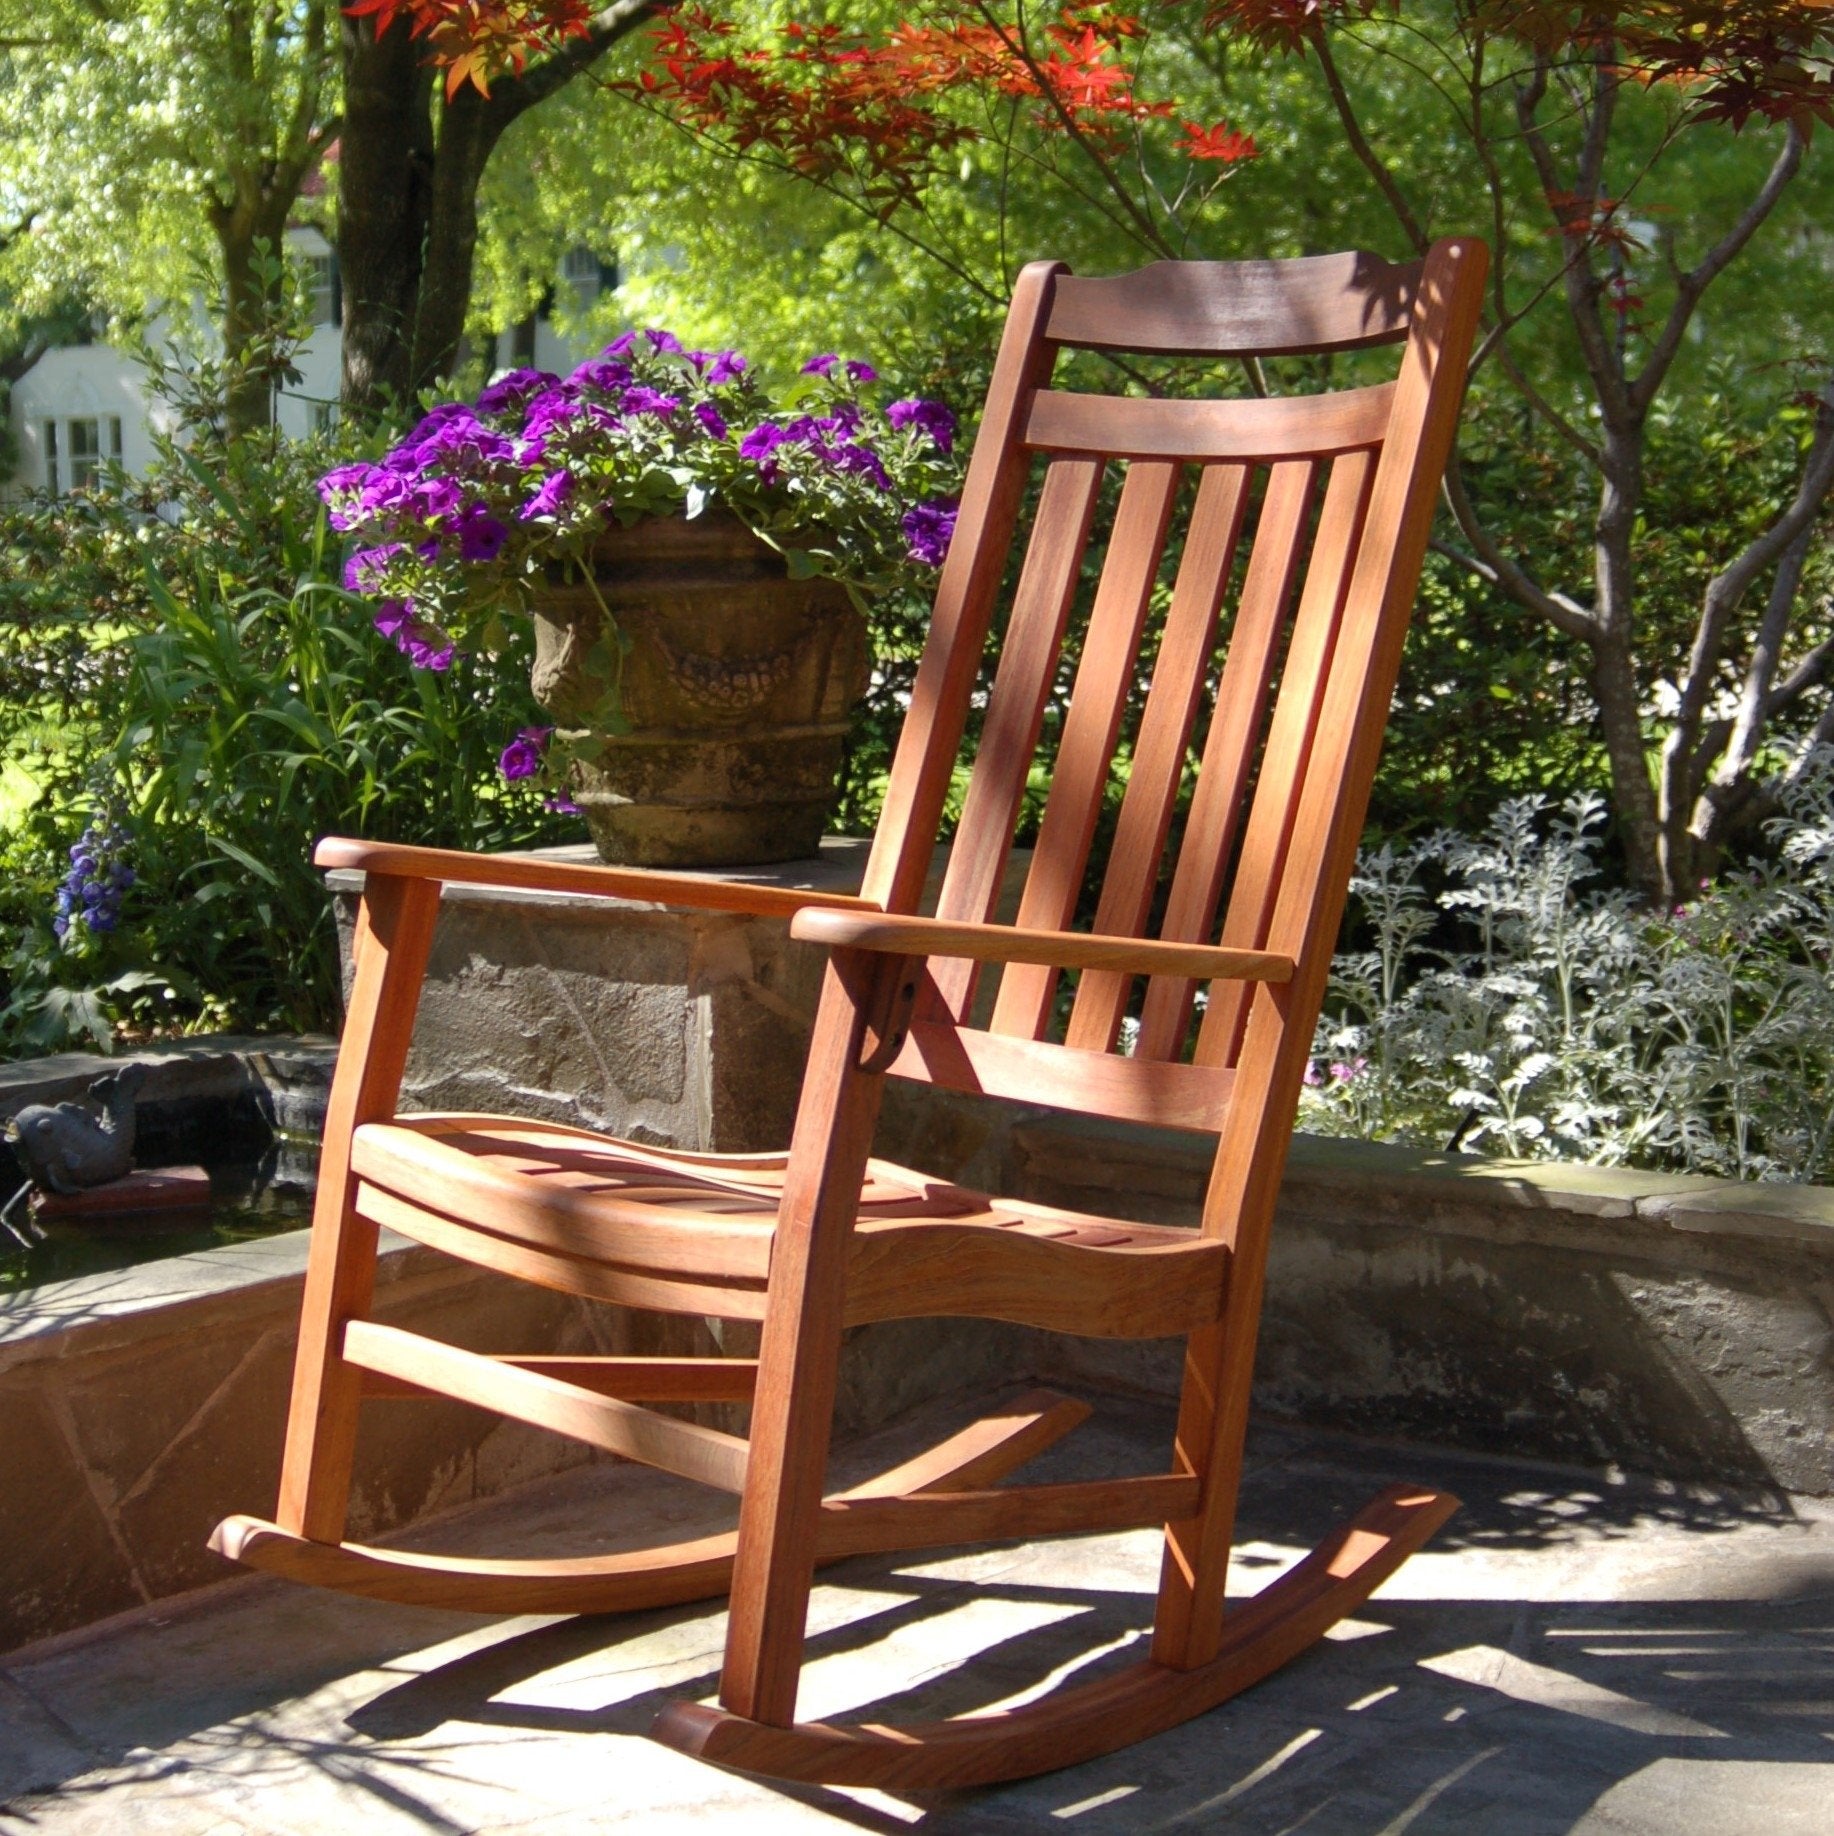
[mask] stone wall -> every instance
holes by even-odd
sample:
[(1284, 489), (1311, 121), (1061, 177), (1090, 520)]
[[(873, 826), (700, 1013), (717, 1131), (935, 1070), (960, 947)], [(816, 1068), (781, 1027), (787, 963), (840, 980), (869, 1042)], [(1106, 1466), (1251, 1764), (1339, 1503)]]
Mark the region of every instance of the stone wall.
[[(1267, 1412), (1349, 1430), (1693, 1479), (1834, 1494), (1834, 1190), (1509, 1161), (1297, 1136), (1292, 1147), (1271, 1250), (1256, 1377), (1256, 1406)], [(1196, 1224), (1211, 1158), (1207, 1141), (1136, 1127), (1043, 1115), (1017, 1118), (1008, 1137), (1014, 1188), (1049, 1202), (1165, 1222)], [(1073, 1347), (1040, 1365), (1172, 1390), (1176, 1348), (1128, 1348), (1118, 1368), (1101, 1348)]]

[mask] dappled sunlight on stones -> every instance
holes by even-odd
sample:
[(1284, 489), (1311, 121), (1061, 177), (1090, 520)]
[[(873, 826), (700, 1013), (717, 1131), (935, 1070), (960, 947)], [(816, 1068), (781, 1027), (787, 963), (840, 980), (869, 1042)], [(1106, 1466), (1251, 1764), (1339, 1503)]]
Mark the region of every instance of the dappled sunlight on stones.
[[(1834, 1512), (1808, 1500), (1783, 1513), (1743, 1499), (1280, 1429), (1263, 1436), (1245, 1488), (1233, 1597), (1265, 1585), (1380, 1478), (1444, 1484), (1470, 1501), (1448, 1531), (1330, 1638), (1259, 1687), (1181, 1729), (1072, 1771), (977, 1794), (898, 1794), (773, 1788), (698, 1765), (644, 1738), (660, 1706), (715, 1690), (725, 1619), (706, 1605), (608, 1619), (500, 1619), (386, 1606), (256, 1583), (172, 1607), (170, 1625), (131, 1627), (12, 1665), (0, 1677), (39, 1716), (42, 1744), (9, 1762), (2, 1790), (59, 1785), (0, 1814), (3, 1836), (371, 1836), (600, 1836), (731, 1828), (753, 1835), (918, 1829), (949, 1836), (1013, 1836), (1062, 1827), (1098, 1836), (1477, 1832), (1484, 1836), (1797, 1836), (1834, 1794)], [(814, 1592), (804, 1713), (892, 1719), (990, 1709), (1139, 1658), (1159, 1556), (1150, 1531), (1071, 1541), (854, 1561), (825, 1573)], [(563, 1476), (439, 1525), (439, 1543), (547, 1550), (699, 1530), (709, 1514), (686, 1487), (605, 1465)], [(1165, 1411), (1104, 1398), (1093, 1421), (1035, 1463), (1040, 1479), (1150, 1468), (1170, 1440)], [(933, 1410), (838, 1453), (836, 1480), (877, 1468), (950, 1425)]]

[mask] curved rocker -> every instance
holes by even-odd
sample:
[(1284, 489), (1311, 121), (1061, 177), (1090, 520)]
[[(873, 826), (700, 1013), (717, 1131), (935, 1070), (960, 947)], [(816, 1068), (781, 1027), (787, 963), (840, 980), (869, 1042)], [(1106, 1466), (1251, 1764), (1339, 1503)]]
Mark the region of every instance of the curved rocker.
[[(720, 1597), (729, 1590), (737, 1538), (731, 1531), (662, 1546), (589, 1557), (511, 1560), (451, 1556), (315, 1541), (257, 1517), (235, 1514), (217, 1525), (209, 1547), (229, 1559), (284, 1578), (376, 1599), (489, 1613), (604, 1613), (655, 1608)], [(1017, 1399), (1001, 1413), (982, 1418), (918, 1456), (826, 1501), (829, 1516), (818, 1559), (828, 1563), (873, 1549), (904, 1546), (911, 1528), (894, 1518), (881, 1537), (856, 1507), (875, 1501), (900, 1501), (932, 1494), (960, 1495), (1002, 1477), (1068, 1434), (1091, 1414), (1087, 1403), (1037, 1390)]]
[(1286, 1574), (1229, 1615), (1217, 1657), (1191, 1670), (1176, 1670), (1148, 1659), (1097, 1682), (1067, 1688), (1021, 1708), (903, 1727), (817, 1723), (770, 1726), (706, 1705), (679, 1702), (662, 1710), (651, 1729), (653, 1737), (691, 1756), (734, 1769), (795, 1782), (916, 1790), (973, 1787), (1033, 1776), (1106, 1754), (1202, 1714), (1282, 1667), (1361, 1603), (1451, 1516), (1460, 1503), (1452, 1494), (1397, 1485), (1382, 1493)]

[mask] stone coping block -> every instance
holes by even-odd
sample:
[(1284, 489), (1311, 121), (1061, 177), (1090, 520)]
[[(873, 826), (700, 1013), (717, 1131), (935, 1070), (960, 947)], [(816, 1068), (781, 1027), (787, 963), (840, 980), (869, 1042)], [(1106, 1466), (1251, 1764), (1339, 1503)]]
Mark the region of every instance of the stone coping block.
[[(259, 1137), (264, 1130), (314, 1137), (320, 1132), (338, 1042), (325, 1035), (218, 1035), (174, 1040), (115, 1055), (72, 1052), (0, 1064), (0, 1125), (31, 1104), (51, 1104), (80, 1098), (95, 1079), (135, 1064), (147, 1071), (137, 1105), (151, 1153), (189, 1159), (203, 1157), (212, 1137), (228, 1133)], [(10, 1194), (22, 1176), (10, 1149), (0, 1142), (0, 1201)]]
[[(1569, 1163), (1494, 1158), (1303, 1133), (1295, 1134), (1288, 1156), (1282, 1206), (1291, 1212), (1311, 1200), (1357, 1195), (1402, 1217), (1418, 1217), (1421, 1205), (1439, 1212), (1472, 1206), (1501, 1219), (1520, 1212), (1615, 1220), (1640, 1220), (1675, 1230), (1726, 1234), (1804, 1244), (1834, 1256), (1834, 1188), (1779, 1182), (1746, 1181)], [(1038, 1109), (1013, 1123), (1013, 1146), (1022, 1159), (1068, 1167), (1092, 1189), (1199, 1201), (1214, 1153), (1206, 1136)]]

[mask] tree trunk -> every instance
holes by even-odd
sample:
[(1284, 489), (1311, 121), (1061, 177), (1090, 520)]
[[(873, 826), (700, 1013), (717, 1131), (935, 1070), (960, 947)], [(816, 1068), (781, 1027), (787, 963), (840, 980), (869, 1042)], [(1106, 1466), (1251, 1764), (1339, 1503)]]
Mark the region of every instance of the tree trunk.
[(552, 96), (652, 13), (656, 0), (614, 0), (595, 15), (590, 29), (517, 75), (498, 76), (487, 99), (466, 84), (439, 107), (437, 136), (434, 127), (435, 72), (425, 61), (425, 47), (398, 22), (378, 40), (370, 20), (344, 20), (345, 110), (340, 181), (339, 250), (345, 301), (343, 400), (347, 413), (373, 416), (448, 377), (458, 361), (470, 299), (478, 231), (477, 195), (487, 164), (502, 134), (523, 112)]
[(285, 221), (297, 189), (293, 187), (283, 196), (277, 193), (212, 212), (224, 272), (224, 315), (225, 435), (233, 440), (273, 425), (274, 395), (281, 371), (273, 341), (282, 302)]
[(429, 387), (450, 376), (456, 366), (470, 305), (479, 224), (477, 198), (485, 167), (508, 120), (469, 84), (442, 105), (438, 159), (433, 180), (426, 251), (412, 345), (411, 373), (415, 389)]
[(1603, 477), (1594, 529), (1594, 621), (1592, 683), (1613, 791), (1613, 801), (1629, 882), (1641, 897), (1653, 902), (1672, 903), (1655, 786), (1643, 730), (1642, 696), (1635, 663), (1635, 525), (1643, 494), (1643, 421), (1609, 400), (1604, 405), (1605, 434), (1601, 454)]
[(340, 151), (338, 253), (343, 292), (342, 405), (348, 414), (368, 419), (410, 402), (415, 381), (412, 353), (436, 167), (431, 108), (435, 74), (404, 26), (377, 36), (371, 18), (342, 21), (345, 111)]

